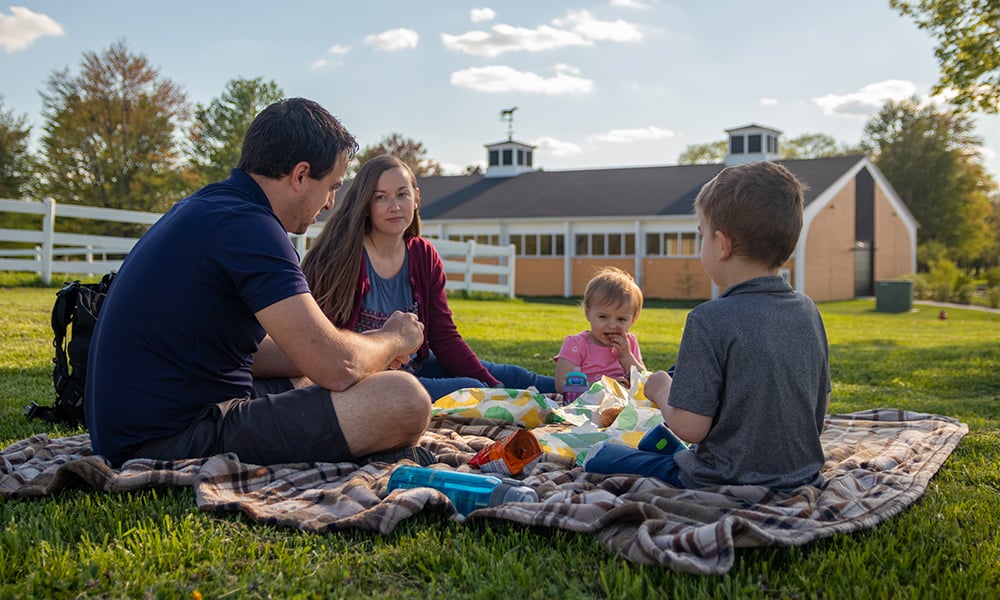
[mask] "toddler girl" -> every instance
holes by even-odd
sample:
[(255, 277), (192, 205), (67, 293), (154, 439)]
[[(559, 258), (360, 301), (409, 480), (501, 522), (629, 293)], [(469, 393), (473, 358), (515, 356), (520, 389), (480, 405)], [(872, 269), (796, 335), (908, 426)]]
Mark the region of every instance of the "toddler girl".
[(643, 294), (629, 273), (614, 267), (604, 267), (588, 282), (583, 299), (584, 314), (590, 325), (590, 329), (565, 338), (561, 349), (556, 357), (555, 385), (560, 394), (567, 374), (576, 371), (584, 372), (589, 383), (597, 382), (605, 375), (628, 386), (632, 365), (640, 371), (645, 370), (637, 340), (629, 330), (637, 319), (642, 306)]

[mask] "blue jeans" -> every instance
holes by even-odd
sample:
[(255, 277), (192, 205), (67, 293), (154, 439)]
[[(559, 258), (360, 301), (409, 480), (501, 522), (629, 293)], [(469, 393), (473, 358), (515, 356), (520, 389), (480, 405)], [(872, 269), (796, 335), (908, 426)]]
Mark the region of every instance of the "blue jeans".
[(635, 474), (647, 477), (655, 477), (675, 487), (685, 488), (679, 477), (679, 469), (674, 459), (680, 441), (671, 433), (670, 435), (674, 441), (668, 444), (657, 443), (664, 439), (665, 426), (659, 425), (648, 432), (639, 443), (642, 450), (619, 444), (603, 442), (594, 445), (588, 453), (583, 466), (585, 471), (603, 474)]
[[(476, 388), (491, 387), (484, 382), (471, 377), (453, 377), (443, 368), (432, 352), (423, 363), (416, 375), (431, 397), (432, 401), (462, 388)], [(496, 380), (500, 380), (505, 388), (524, 389), (534, 386), (540, 393), (552, 393), (556, 391), (554, 377), (540, 375), (517, 365), (492, 363), (481, 359), (482, 364)]]

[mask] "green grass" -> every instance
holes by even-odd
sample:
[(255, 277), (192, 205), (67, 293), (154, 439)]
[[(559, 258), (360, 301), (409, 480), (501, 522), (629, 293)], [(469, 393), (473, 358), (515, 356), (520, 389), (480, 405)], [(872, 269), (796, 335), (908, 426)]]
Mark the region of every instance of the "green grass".
[[(193, 598), (195, 590), (205, 598), (669, 598), (992, 598), (1000, 586), (1000, 314), (949, 308), (947, 321), (937, 320), (938, 309), (918, 306), (907, 314), (875, 314), (873, 300), (821, 304), (830, 340), (834, 386), (831, 412), (846, 412), (884, 406), (950, 415), (970, 424), (970, 431), (916, 504), (871, 530), (829, 538), (796, 548), (738, 549), (734, 569), (722, 577), (700, 577), (626, 562), (603, 549), (594, 536), (501, 523), (454, 524), (433, 513), (409, 519), (387, 536), (357, 530), (319, 535), (257, 524), (237, 514), (206, 514), (197, 510), (191, 489), (161, 488), (119, 495), (75, 488), (41, 499), (0, 500), (0, 598), (85, 597)], [(48, 320), (55, 289), (40, 287), (0, 288), (0, 444), (7, 445), (46, 428), (22, 417), (27, 402), (51, 403), (51, 333)], [(563, 337), (587, 326), (574, 300), (454, 300), (450, 301), (461, 331), (481, 356), (548, 372)], [(688, 305), (649, 302), (635, 327), (648, 367), (665, 368), (673, 362)], [(57, 429), (51, 435), (76, 433)]]

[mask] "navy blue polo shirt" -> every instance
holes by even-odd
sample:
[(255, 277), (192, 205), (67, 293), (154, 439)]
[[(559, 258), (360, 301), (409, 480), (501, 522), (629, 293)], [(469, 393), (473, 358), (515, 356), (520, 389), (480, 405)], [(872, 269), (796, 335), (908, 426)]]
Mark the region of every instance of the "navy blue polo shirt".
[(183, 431), (207, 404), (250, 395), (252, 388), (251, 363), (265, 332), (254, 313), (292, 295), (309, 292), (299, 264), (299, 256), (262, 190), (247, 173), (234, 168), (229, 179), (202, 189), (178, 203), (144, 234), (125, 260), (104, 303), (92, 341), (87, 374), (85, 412), (94, 451), (109, 458), (115, 465), (130, 457), (130, 449), (139, 444)]

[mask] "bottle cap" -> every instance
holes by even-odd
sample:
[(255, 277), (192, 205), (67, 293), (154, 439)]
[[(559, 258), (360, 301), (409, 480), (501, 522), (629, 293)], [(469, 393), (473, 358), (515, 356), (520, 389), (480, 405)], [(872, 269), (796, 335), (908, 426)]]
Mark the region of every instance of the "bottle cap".
[(490, 506), (495, 506), (501, 504), (512, 502), (538, 502), (538, 496), (534, 489), (530, 487), (522, 485), (515, 485), (504, 481), (498, 485), (492, 492), (490, 500)]

